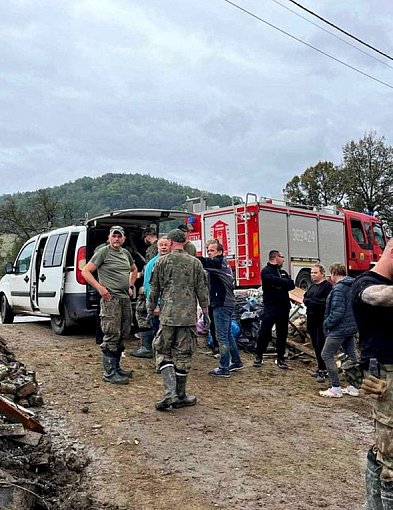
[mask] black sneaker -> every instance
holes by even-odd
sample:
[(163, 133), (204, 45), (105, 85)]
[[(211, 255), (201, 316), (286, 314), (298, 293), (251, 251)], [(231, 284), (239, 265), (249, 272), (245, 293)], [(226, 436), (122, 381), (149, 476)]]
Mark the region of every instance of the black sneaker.
[(253, 367), (257, 368), (261, 367), (261, 366), (263, 363), (263, 358), (259, 356), (256, 356), (253, 364)]
[(244, 367), (243, 363), (241, 361), (237, 363), (231, 363), (229, 366), (229, 371), (231, 372), (235, 371), (239, 371), (243, 369)]
[(275, 363), (279, 368), (284, 369), (289, 369), (289, 367), (285, 360), (277, 359), (276, 358)]
[(321, 383), (325, 382), (325, 372), (321, 370), (317, 372), (316, 378), (316, 382)]

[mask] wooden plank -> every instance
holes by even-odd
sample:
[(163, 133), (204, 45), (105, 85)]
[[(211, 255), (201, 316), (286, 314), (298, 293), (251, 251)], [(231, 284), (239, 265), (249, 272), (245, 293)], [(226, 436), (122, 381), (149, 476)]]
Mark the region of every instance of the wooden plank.
[(6, 423), (8, 424), (0, 424), (0, 437), (18, 436), (22, 436), (25, 435), (25, 430), (22, 424), (10, 424)]
[(34, 413), (22, 407), (15, 404), (15, 403), (3, 396), (0, 396), (0, 413), (12, 422), (22, 423), (24, 427), (35, 432), (44, 433), (44, 430), (40, 423), (34, 418)]
[(305, 344), (301, 344), (294, 341), (288, 338), (287, 341), (288, 346), (300, 352), (312, 357), (312, 358), (316, 358), (316, 356), (314, 350), (312, 349), (307, 348)]
[(34, 381), (30, 381), (24, 384), (23, 384), (16, 389), (16, 395), (21, 398), (26, 397), (33, 394), (36, 394), (38, 390), (38, 386), (36, 382)]
[(25, 435), (22, 437), (12, 437), (13, 441), (18, 443), (33, 446), (37, 446), (43, 436), (44, 435), (39, 433), (27, 429), (26, 431), (25, 429)]

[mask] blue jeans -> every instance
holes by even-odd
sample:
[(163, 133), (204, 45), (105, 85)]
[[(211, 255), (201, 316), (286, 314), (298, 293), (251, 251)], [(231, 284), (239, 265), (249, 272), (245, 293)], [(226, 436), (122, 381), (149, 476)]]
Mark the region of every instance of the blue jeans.
[(341, 347), (351, 360), (356, 361), (355, 339), (353, 335), (345, 336), (333, 336), (328, 335), (325, 342), (321, 355), (325, 363), (333, 387), (339, 387), (340, 385), (339, 376), (335, 359), (335, 355), (339, 349)]
[(231, 326), (232, 316), (234, 309), (233, 307), (214, 307), (213, 312), (216, 336), (219, 345), (220, 357), (220, 367), (225, 371), (229, 370), (230, 361), (235, 364), (241, 363), (238, 348), (236, 342), (233, 337)]

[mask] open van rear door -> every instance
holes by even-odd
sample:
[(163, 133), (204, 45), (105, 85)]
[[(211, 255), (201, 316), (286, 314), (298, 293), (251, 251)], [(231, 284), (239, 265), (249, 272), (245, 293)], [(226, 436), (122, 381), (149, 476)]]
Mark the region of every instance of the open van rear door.
[(196, 215), (183, 211), (176, 211), (156, 209), (127, 209), (112, 211), (86, 220), (85, 224), (87, 227), (87, 260), (89, 260), (93, 254), (94, 249), (99, 245), (106, 242), (109, 232), (110, 227), (114, 225), (119, 225), (123, 227), (126, 233), (127, 238), (126, 247), (129, 242), (133, 248), (143, 255), (146, 249), (146, 246), (142, 238), (142, 232), (146, 227), (155, 226), (159, 235), (166, 232), (170, 229), (176, 228), (179, 223), (183, 223), (187, 219)]
[(164, 222), (173, 221), (173, 220), (182, 221), (190, 217), (196, 215), (183, 211), (178, 211), (154, 209), (127, 209), (123, 210), (118, 210), (105, 213), (87, 220), (85, 224), (89, 227), (106, 227), (109, 229), (113, 225), (120, 225), (127, 229), (137, 229), (142, 230), (152, 224), (158, 225)]

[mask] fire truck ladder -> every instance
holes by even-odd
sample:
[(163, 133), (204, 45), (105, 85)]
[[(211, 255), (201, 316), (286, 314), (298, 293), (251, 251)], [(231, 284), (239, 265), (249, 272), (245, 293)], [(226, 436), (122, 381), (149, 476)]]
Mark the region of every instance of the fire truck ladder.
[[(250, 272), (249, 247), (249, 236), (248, 221), (250, 218), (247, 208), (251, 200), (249, 199), (253, 198), (256, 204), (258, 201), (258, 196), (254, 193), (247, 193), (244, 205), (242, 205), (243, 209), (242, 213), (238, 212), (238, 206), (235, 205), (232, 197), (232, 204), (234, 213), (235, 233), (235, 268), (236, 284), (239, 285), (240, 281), (249, 280)], [(241, 268), (246, 268), (242, 276), (241, 275)]]

